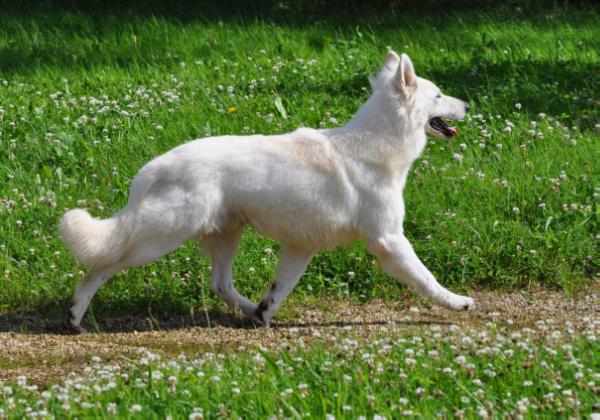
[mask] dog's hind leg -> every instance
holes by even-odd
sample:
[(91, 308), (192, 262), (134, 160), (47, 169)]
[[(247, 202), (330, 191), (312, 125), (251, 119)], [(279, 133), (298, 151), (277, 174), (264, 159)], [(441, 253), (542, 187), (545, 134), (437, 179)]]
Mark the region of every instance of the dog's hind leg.
[(114, 264), (103, 267), (93, 267), (84, 280), (83, 280), (77, 285), (75, 294), (73, 300), (73, 305), (69, 311), (70, 318), (69, 320), (72, 327), (78, 330), (80, 329), (80, 323), (93, 297), (99, 288), (115, 274), (120, 271), (123, 267), (121, 264)]
[(265, 294), (259, 305), (254, 316), (266, 326), (269, 326), (273, 316), (284, 300), (294, 288), (305, 271), (314, 254), (313, 250), (298, 249), (290, 247), (284, 247), (277, 270), (276, 278), (271, 287)]
[(377, 257), (383, 269), (389, 274), (398, 278), (418, 293), (445, 307), (456, 310), (467, 310), (474, 308), (474, 302), (471, 298), (453, 293), (440, 285), (433, 275), (421, 261), (416, 254), (407, 238), (402, 234), (396, 234), (383, 237), (371, 243), (369, 248)]
[(257, 305), (239, 294), (234, 286), (232, 273), (233, 263), (238, 247), (241, 234), (241, 227), (238, 226), (234, 227), (229, 227), (228, 230), (206, 236), (202, 238), (202, 242), (204, 243), (210, 254), (212, 262), (212, 269), (211, 290), (225, 301), (232, 310), (240, 309), (245, 316), (252, 317), (257, 307)]
[(80, 330), (80, 323), (93, 297), (99, 288), (114, 275), (125, 268), (144, 265), (153, 261), (159, 258), (178, 247), (186, 238), (182, 236), (173, 235), (169, 237), (162, 237), (156, 233), (152, 235), (147, 232), (146, 236), (133, 240), (131, 238), (126, 250), (120, 258), (115, 262), (103, 265), (97, 265), (92, 268), (86, 278), (78, 284), (73, 301), (73, 305), (70, 311), (70, 323), (75, 329)]

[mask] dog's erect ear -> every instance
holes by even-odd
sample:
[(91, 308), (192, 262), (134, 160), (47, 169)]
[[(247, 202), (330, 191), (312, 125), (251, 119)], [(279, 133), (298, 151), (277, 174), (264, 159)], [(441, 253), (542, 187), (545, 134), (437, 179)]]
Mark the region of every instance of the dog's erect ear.
[(385, 59), (384, 64), (383, 70), (388, 71), (393, 73), (397, 70), (399, 62), (400, 62), (400, 58), (397, 53), (390, 49)]
[(377, 89), (388, 85), (394, 78), (396, 74), (400, 61), (400, 57), (393, 50), (389, 50), (384, 62), (383, 66), (381, 70), (376, 77), (370, 78), (371, 83), (373, 87)]
[(400, 63), (397, 69), (395, 78), (399, 89), (404, 93), (408, 93), (412, 90), (417, 86), (417, 76), (414, 70), (413, 65), (408, 55), (402, 54), (400, 59)]

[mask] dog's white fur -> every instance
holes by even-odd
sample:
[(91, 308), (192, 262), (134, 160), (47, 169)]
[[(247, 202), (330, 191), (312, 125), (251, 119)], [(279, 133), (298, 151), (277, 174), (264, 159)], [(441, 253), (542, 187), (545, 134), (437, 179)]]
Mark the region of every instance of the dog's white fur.
[[(474, 307), (473, 299), (452, 293), (441, 286), (419, 259), (403, 233), (404, 204), (402, 194), (409, 168), (426, 146), (426, 130), (437, 135), (428, 124), (431, 117), (463, 118), (469, 108), (464, 102), (445, 95), (430, 81), (417, 77), (409, 57), (389, 51), (381, 72), (371, 81), (375, 92), (344, 127), (321, 130), (302, 128), (285, 135), (224, 136), (188, 142), (156, 158), (143, 167), (133, 181), (127, 206), (112, 217), (104, 220), (92, 218), (86, 211), (77, 209), (66, 212), (60, 224), (61, 237), (80, 262), (92, 266), (89, 276), (78, 285), (71, 311), (71, 323), (77, 328), (96, 290), (113, 275), (124, 268), (147, 264), (175, 249), (185, 241), (194, 238), (203, 242), (212, 258), (212, 289), (232, 307), (268, 326), (274, 313), (299, 280), (315, 252), (360, 239), (364, 240), (385, 271), (440, 305), (458, 310)], [(239, 295), (233, 285), (232, 267), (243, 225), (250, 225), (263, 234), (279, 240), (284, 246), (274, 283), (258, 305)]]

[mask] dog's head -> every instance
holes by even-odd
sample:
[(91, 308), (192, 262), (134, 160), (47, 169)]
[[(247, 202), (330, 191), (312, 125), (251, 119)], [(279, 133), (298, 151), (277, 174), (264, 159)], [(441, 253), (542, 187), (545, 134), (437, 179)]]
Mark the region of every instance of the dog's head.
[(390, 50), (385, 60), (383, 68), (379, 74), (372, 82), (374, 88), (386, 91), (400, 104), (410, 116), (413, 121), (417, 121), (422, 124), (425, 131), (440, 138), (447, 139), (458, 135), (458, 131), (443, 120), (459, 120), (464, 118), (469, 109), (469, 105), (465, 102), (456, 98), (444, 95), (438, 87), (430, 81), (417, 76), (410, 58), (405, 54), (399, 55)]

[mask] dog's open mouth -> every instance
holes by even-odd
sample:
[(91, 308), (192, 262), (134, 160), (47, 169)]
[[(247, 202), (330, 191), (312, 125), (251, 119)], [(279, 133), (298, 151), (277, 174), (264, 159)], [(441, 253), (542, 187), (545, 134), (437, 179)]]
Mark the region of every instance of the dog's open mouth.
[(434, 117), (429, 120), (429, 125), (433, 131), (437, 132), (441, 134), (446, 138), (450, 138), (454, 137), (458, 135), (458, 131), (453, 127), (448, 125), (444, 120), (439, 117)]

